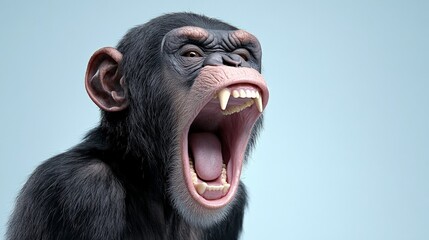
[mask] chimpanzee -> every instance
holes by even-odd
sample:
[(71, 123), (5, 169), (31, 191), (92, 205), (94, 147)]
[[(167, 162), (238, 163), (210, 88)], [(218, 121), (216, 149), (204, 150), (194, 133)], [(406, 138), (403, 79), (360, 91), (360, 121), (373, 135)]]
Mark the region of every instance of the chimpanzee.
[(237, 239), (242, 229), (243, 216), (246, 205), (246, 191), (240, 180), (242, 165), (253, 147), (262, 123), (262, 112), (267, 103), (269, 93), (265, 82), (261, 75), (261, 48), (257, 39), (249, 33), (215, 19), (191, 13), (173, 13), (158, 17), (144, 24), (133, 28), (125, 35), (116, 48), (106, 47), (95, 52), (89, 61), (85, 79), (85, 87), (90, 97), (102, 111), (100, 124), (89, 132), (81, 143), (69, 150), (45, 161), (32, 174), (18, 196), (15, 209), (10, 219), (6, 236), (10, 240), (43, 239), (131, 240), (136, 239)]

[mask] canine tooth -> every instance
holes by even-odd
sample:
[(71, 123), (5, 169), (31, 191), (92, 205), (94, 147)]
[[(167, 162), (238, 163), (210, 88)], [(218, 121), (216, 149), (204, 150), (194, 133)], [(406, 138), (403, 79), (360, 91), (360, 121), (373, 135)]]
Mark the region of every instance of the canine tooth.
[(226, 184), (227, 183), (226, 178), (226, 174), (224, 177), (222, 174), (221, 182), (222, 184)]
[(226, 174), (226, 166), (227, 165), (223, 164), (221, 175), (221, 182), (222, 184), (226, 184), (227, 183), (226, 180), (227, 175)]
[(228, 191), (230, 187), (230, 184), (227, 183), (223, 185), (223, 191), (222, 189), (224, 195), (225, 194), (228, 192)]
[(193, 163), (191, 160), (191, 158), (189, 162), (190, 167), (190, 171), (192, 182), (195, 184), (197, 184), (198, 180), (197, 175), (194, 168)]
[(204, 194), (204, 193), (206, 190), (208, 186), (207, 183), (204, 182), (195, 184), (194, 185), (197, 191), (200, 195)]
[(225, 88), (221, 90), (218, 94), (219, 102), (220, 102), (220, 106), (222, 110), (225, 110), (229, 100), (229, 98), (231, 94), (230, 90), (227, 88)]
[(194, 170), (191, 170), (191, 178), (193, 183), (195, 184), (199, 181), (198, 180), (197, 176)]
[(246, 98), (246, 93), (244, 89), (240, 89), (239, 93), (240, 91), (240, 98)]
[(255, 100), (257, 108), (258, 108), (259, 112), (262, 112), (263, 110), (262, 99), (259, 95), (259, 93)]
[(237, 90), (233, 90), (232, 94), (234, 98), (238, 98), (240, 95), (239, 91)]

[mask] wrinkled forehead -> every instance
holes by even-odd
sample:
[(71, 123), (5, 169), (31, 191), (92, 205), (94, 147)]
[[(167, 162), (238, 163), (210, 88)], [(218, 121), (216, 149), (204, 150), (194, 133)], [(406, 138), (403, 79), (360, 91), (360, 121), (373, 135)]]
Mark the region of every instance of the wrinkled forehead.
[(190, 41), (199, 43), (204, 44), (210, 44), (210, 45), (223, 43), (235, 45), (245, 46), (249, 46), (259, 48), (260, 46), (259, 42), (256, 37), (249, 33), (243, 30), (218, 30), (206, 29), (198, 27), (190, 26), (186, 26), (178, 28), (172, 30), (165, 35), (163, 39), (162, 46), (163, 46), (167, 43), (173, 42), (175, 43), (186, 42)]

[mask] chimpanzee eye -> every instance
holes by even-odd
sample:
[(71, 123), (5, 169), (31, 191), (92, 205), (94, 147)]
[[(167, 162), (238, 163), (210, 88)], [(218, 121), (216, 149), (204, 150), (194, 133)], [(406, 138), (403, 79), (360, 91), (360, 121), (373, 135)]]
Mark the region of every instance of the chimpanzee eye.
[(188, 44), (184, 46), (180, 49), (180, 52), (179, 52), (182, 57), (191, 58), (199, 58), (203, 57), (203, 53), (202, 49), (201, 49), (197, 46), (193, 44)]
[(238, 55), (242, 58), (243, 58), (244, 61), (248, 61), (249, 60), (251, 56), (250, 52), (247, 49), (241, 48), (236, 50), (232, 53), (234, 53)]
[(198, 57), (202, 57), (202, 56), (199, 52), (195, 51), (188, 51), (183, 54), (182, 55), (182, 56), (187, 57), (193, 58)]

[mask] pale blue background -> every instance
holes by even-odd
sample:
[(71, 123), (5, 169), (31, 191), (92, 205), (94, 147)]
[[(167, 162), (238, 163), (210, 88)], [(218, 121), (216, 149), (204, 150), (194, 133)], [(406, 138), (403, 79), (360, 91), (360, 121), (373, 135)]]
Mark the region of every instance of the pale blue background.
[(32, 170), (45, 159), (61, 152), (76, 144), (88, 130), (97, 124), (99, 113), (84, 91), (83, 79), (87, 61), (95, 50), (104, 46), (114, 46), (129, 28), (164, 13), (175, 11), (192, 11), (219, 18), (250, 31), (259, 38), (263, 46), (263, 72), (270, 86), (271, 98), (266, 113), (266, 125), (257, 148), (243, 176), (249, 190), (250, 202), (245, 218), (243, 239), (319, 239), (334, 240), (357, 239), (429, 239), (429, 1), (203, 1), (130, 1), (94, 3), (90, 1), (69, 1), (61, 3), (53, 1), (1, 1), (0, 6), (0, 117), (0, 184), (0, 235), (4, 235), (6, 222), (16, 195)]

